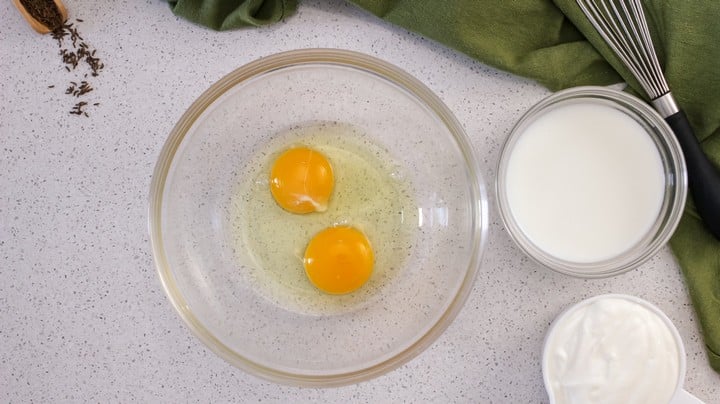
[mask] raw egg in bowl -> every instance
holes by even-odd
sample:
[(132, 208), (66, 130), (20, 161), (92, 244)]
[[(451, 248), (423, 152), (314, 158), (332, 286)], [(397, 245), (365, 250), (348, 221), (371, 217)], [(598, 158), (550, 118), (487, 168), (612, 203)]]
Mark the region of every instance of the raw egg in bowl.
[(307, 386), (334, 386), (364, 381), (398, 367), (423, 351), (447, 328), (468, 296), (481, 261), (487, 230), (487, 200), (483, 181), (465, 133), (448, 108), (423, 84), (390, 64), (359, 53), (337, 50), (311, 49), (276, 54), (243, 66), (211, 86), (184, 114), (171, 133), (157, 162), (150, 190), (150, 230), (154, 257), (162, 284), (172, 304), (193, 333), (222, 358), (245, 371), (276, 382)]

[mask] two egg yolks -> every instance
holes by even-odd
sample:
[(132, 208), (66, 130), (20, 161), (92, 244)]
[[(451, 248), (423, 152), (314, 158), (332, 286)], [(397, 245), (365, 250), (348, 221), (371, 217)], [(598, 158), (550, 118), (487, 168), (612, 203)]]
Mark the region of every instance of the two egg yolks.
[[(374, 263), (374, 255), (367, 237), (356, 228), (348, 226), (337, 226), (324, 229), (313, 237), (306, 248), (303, 263), (306, 274), (313, 285), (324, 292), (332, 294), (345, 294), (360, 288), (369, 278), (372, 272)], [(326, 157), (321, 153), (307, 147), (297, 147), (285, 151), (275, 161), (270, 172), (270, 189), (273, 197), (279, 206), (289, 212), (299, 214), (326, 211), (334, 186), (334, 177), (332, 168)]]

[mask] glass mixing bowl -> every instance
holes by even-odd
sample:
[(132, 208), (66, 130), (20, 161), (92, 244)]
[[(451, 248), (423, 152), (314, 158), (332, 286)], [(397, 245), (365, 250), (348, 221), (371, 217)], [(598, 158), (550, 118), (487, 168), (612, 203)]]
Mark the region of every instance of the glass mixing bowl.
[[(483, 181), (464, 130), (445, 105), (424, 85), (396, 67), (371, 57), (348, 51), (316, 49), (292, 51), (264, 58), (237, 69), (210, 87), (182, 116), (162, 149), (151, 183), (149, 223), (154, 257), (162, 284), (174, 307), (192, 332), (218, 355), (247, 372), (277, 382), (307, 386), (333, 386), (359, 382), (382, 374), (412, 359), (437, 339), (459, 312), (470, 291), (480, 264), (487, 231), (487, 201)], [(316, 290), (303, 275), (301, 257), (289, 268), (268, 267), (259, 255), (289, 254), (285, 251), (253, 251), (256, 234), (245, 230), (244, 210), (256, 197), (241, 194), (256, 173), (258, 193), (266, 190), (256, 163), (279, 138), (292, 143), (293, 128), (340, 125), (354, 129), (336, 136), (375, 147), (391, 159), (390, 179), (407, 191), (408, 204), (378, 220), (388, 226), (403, 229), (404, 248), (391, 248), (375, 243), (376, 269), (370, 281), (357, 292), (336, 297)], [(312, 213), (307, 220), (325, 220), (327, 213)]]

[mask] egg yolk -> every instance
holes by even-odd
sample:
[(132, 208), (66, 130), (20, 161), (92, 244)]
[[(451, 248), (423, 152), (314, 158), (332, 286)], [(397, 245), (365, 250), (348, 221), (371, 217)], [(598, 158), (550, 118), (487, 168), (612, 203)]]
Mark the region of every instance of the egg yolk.
[(334, 179), (332, 167), (324, 155), (314, 150), (304, 147), (297, 147), (286, 151), (278, 157), (271, 168), (270, 179), (270, 187), (273, 197), (280, 207), (290, 212), (300, 214), (325, 211), (334, 186)]
[(322, 291), (332, 294), (343, 294), (351, 292), (361, 287), (369, 278), (373, 270), (374, 260), (374, 255), (368, 239), (361, 231), (349, 226), (339, 226), (325, 229), (314, 236), (309, 243), (305, 252), (304, 263), (305, 272), (312, 284)]

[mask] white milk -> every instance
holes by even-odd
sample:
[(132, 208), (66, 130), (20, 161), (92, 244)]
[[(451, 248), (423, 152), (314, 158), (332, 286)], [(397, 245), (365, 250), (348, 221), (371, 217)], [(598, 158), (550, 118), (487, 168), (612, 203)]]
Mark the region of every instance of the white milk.
[(640, 124), (624, 113), (608, 106), (589, 102), (559, 106), (538, 117), (525, 128), (511, 151), (506, 172), (506, 191), (509, 208), (513, 217), (527, 237), (540, 249), (557, 258), (578, 263), (596, 262), (615, 257), (630, 249), (643, 238), (656, 221), (662, 205), (665, 183), (664, 171), (660, 155), (653, 141)]
[(611, 297), (596, 300), (571, 310), (553, 325), (545, 345), (544, 370), (548, 391), (555, 404), (576, 403), (590, 404), (605, 403), (668, 403), (680, 382), (681, 352), (671, 330), (659, 315), (639, 303), (620, 297)]

